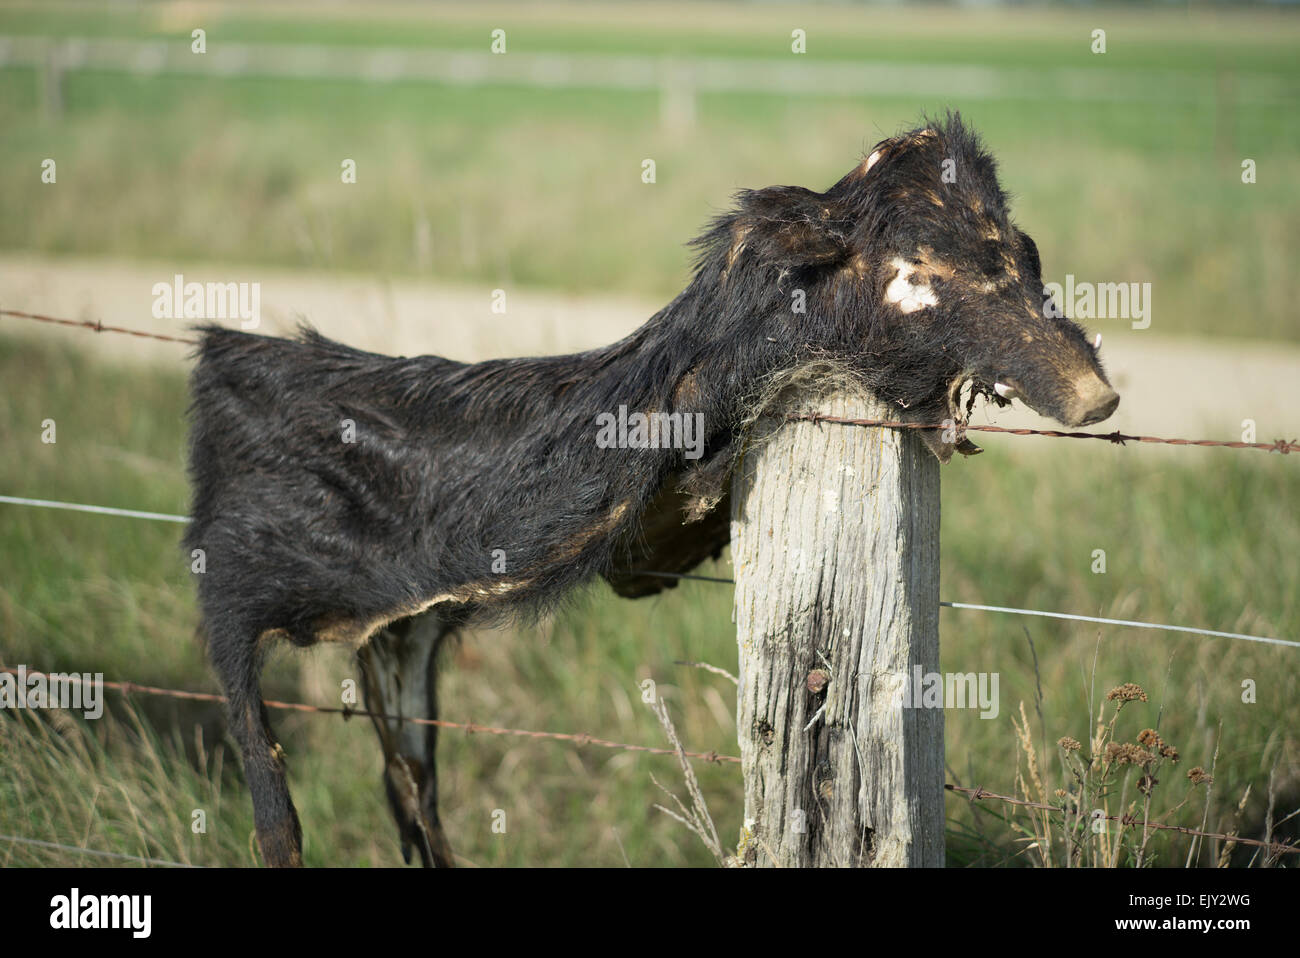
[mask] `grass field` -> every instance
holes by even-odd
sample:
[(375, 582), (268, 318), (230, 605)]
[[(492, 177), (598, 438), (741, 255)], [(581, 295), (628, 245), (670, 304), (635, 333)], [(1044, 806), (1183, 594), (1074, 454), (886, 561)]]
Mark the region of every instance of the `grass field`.
[[(862, 90), (826, 90), (824, 96), (701, 95), (691, 129), (663, 130), (655, 93), (67, 73), (60, 117), (45, 115), (35, 72), (0, 66), (0, 249), (29, 253), (235, 264), (251, 280), (260, 266), (431, 278), (458, 283), (672, 296), (687, 277), (687, 241), (736, 188), (781, 182), (826, 187), (857, 161), (860, 151), (929, 112), (959, 106), (997, 154), (1021, 224), (1038, 239), (1048, 277), (1153, 282), (1153, 330), (1296, 341), (1294, 251), (1300, 247), (1300, 118), (1293, 105), (1245, 97), (1255, 80), (1298, 89), (1300, 18), (1248, 12), (1021, 11), (1012, 16), (965, 11), (709, 5), (511, 6), (345, 6), (0, 4), (0, 36), (181, 38), (202, 24), (210, 40), (485, 49), (491, 28), (507, 28), (512, 51), (788, 58), (790, 29), (807, 28), (812, 59), (1128, 71), (1138, 78), (1128, 101), (882, 98)], [(943, 599), (1156, 621), (1288, 638), (1300, 638), (1300, 477), (1294, 457), (1059, 442), (1045, 455), (1009, 441), (943, 470)], [(1169, 822), (1259, 836), (1271, 792), (1278, 819), (1300, 805), (1299, 671), (1295, 649), (945, 609), (941, 621), (944, 670), (1000, 673), (1002, 710), (994, 720), (951, 709), (946, 716), (948, 781), (1037, 798), (1072, 786), (1057, 739), (1090, 739), (1089, 705), (1123, 682), (1141, 684), (1150, 701), (1125, 706), (1115, 736), (1129, 743), (1151, 726), (1182, 755), (1161, 773), (1153, 808)], [(471, 633), (449, 655), (442, 697), (445, 718), (664, 745), (638, 684), (654, 678), (688, 749), (736, 754), (734, 689), (724, 678), (673, 663), (700, 660), (735, 669), (730, 589), (690, 582), (634, 606), (595, 586), (543, 626)], [(204, 865), (253, 864), (251, 805), (217, 705), (110, 695), (111, 716), (100, 722), (0, 713), (0, 833)], [(0, 663), (185, 689), (215, 688), (195, 639), (193, 590), (176, 525), (0, 505)], [(444, 822), (455, 851), (472, 865), (709, 865), (711, 857), (681, 826), (650, 807), (681, 780), (672, 758), (450, 731), (440, 741)], [(76, 332), (31, 339), (0, 327), (0, 493), (184, 514), (184, 369), (122, 368), (97, 361)], [(379, 751), (368, 723), (323, 716), (276, 714), (311, 865), (394, 865), (402, 860), (381, 788)], [(1030, 818), (948, 796), (950, 865), (1031, 864)], [(280, 651), (267, 668), (267, 696), (332, 706), (353, 666), (344, 650)], [(742, 817), (739, 769), (701, 764), (697, 772), (725, 843), (735, 843)], [(1155, 103), (1141, 98), (1141, 76), (1172, 70), (1212, 96)], [(0, 842), (0, 865), (94, 863), (70, 854)], [(1157, 865), (1182, 864), (1187, 840), (1160, 835), (1149, 846)], [(1114, 814), (1140, 800), (1131, 771), (1102, 802)], [(1034, 783), (1015, 727), (1023, 701), (1042, 787)], [(1093, 27), (1108, 29), (1109, 54), (1087, 52)], [(1188, 768), (1213, 768), (1213, 787), (1188, 785)], [(43, 158), (58, 159), (58, 184), (39, 184)], [(342, 158), (358, 160), (358, 184), (339, 183)], [(1240, 183), (1241, 158), (1257, 160), (1258, 183)], [(640, 182), (642, 158), (657, 159), (657, 183)], [(57, 443), (40, 442), (45, 419), (57, 422)], [(495, 809), (507, 812), (507, 834), (490, 830)], [(206, 833), (190, 830), (195, 809), (206, 812)], [(1092, 572), (1095, 549), (1106, 550), (1106, 573)]]

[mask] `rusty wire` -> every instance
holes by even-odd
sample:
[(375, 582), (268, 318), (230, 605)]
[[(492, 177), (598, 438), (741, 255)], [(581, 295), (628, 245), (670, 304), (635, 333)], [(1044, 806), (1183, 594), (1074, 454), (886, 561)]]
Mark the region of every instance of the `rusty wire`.
[[(1140, 827), (1157, 830), (1175, 831), (1186, 835), (1220, 839), (1226, 841), (1263, 848), (1274, 854), (1300, 854), (1300, 846), (1282, 842), (1269, 842), (1216, 832), (1210, 832), (1183, 826), (1171, 825), (1155, 822), (1144, 822), (1131, 814), (1120, 815), (1102, 815), (1108, 821), (1116, 821), (1127, 827)], [(994, 800), (1017, 806), (1069, 814), (1068, 810), (1061, 806), (1046, 804), (990, 792), (980, 787), (971, 788), (945, 783), (945, 790), (970, 795), (971, 801)]]
[[(955, 428), (959, 439), (965, 432), (976, 431), (1022, 436), (1104, 440), (1121, 446), (1131, 442), (1238, 449), (1254, 449), (1285, 454), (1295, 451), (1300, 452), (1300, 439), (1277, 439), (1270, 443), (1249, 443), (1237, 441), (1173, 438), (1123, 434), (1119, 432), (1103, 433), (1035, 429), (947, 423), (934, 424), (874, 419), (854, 419), (810, 413), (787, 415), (785, 421), (807, 421), (871, 427), (938, 430)], [(0, 308), (0, 315), (91, 330), (95, 332), (110, 332), (182, 344), (199, 345), (197, 340), (107, 325), (99, 321), (72, 320)]]
[(198, 340), (137, 330), (121, 327), (104, 325), (101, 321), (72, 320), (0, 308), (0, 315), (67, 326), (83, 328), (96, 332), (106, 332), (119, 333), (136, 337), (193, 345), (198, 345)]
[[(614, 749), (664, 755), (678, 755), (675, 749), (616, 742), (595, 737), (585, 733), (564, 733), (506, 728), (425, 718), (398, 716), (345, 707), (329, 707), (264, 699), (265, 707), (306, 713), (339, 714), (346, 719), (354, 716), (462, 730), (470, 734), (480, 733), (575, 742), (579, 745), (593, 745)], [(171, 689), (144, 685), (132, 682), (101, 681), (101, 687), (127, 695), (138, 694), (201, 702), (226, 703), (228, 698), (218, 694)], [(720, 754), (714, 751), (708, 753), (685, 751), (684, 756), (714, 763), (740, 763), (740, 758)], [(57, 676), (58, 681), (85, 682), (78, 675)], [(47, 673), (25, 670), (25, 675), (50, 677)], [(16, 667), (0, 667), (0, 672), (18, 674)]]
[(1252, 443), (1218, 440), (1171, 438), (1125, 434), (1117, 431), (1109, 433), (1031, 429), (955, 423), (934, 424), (874, 419), (858, 419), (830, 416), (816, 413), (786, 415), (786, 421), (830, 422), (836, 424), (903, 429), (954, 429), (958, 442), (964, 433), (974, 431), (1023, 436), (1104, 440), (1122, 446), (1129, 442), (1242, 449), (1256, 449), (1284, 454), (1300, 450), (1300, 439), (1278, 439), (1271, 443)]
[[(677, 755), (677, 750), (609, 741), (583, 733), (562, 733), (504, 728), (432, 719), (395, 716), (363, 710), (265, 700), (264, 704), (269, 708), (316, 714), (338, 714), (344, 717), (361, 716), (462, 730), (468, 733), (484, 733), (573, 742), (578, 745), (594, 745), (614, 749), (652, 754)], [(1125, 826), (1172, 831), (1191, 836), (1214, 838), (1267, 849), (1274, 854), (1300, 854), (1300, 847), (1282, 842), (1270, 842), (1156, 822), (1142, 822), (1133, 815), (1105, 815), (1106, 820), (1118, 822)], [(202, 702), (226, 703), (226, 697), (216, 694), (164, 688), (129, 682), (101, 681), (101, 687), (127, 695), (139, 694)], [(945, 783), (945, 790), (969, 795), (972, 801), (994, 800), (1017, 806), (1066, 813), (1063, 807), (1034, 802), (988, 791), (981, 787), (971, 788)], [(684, 756), (717, 764), (741, 764), (741, 758), (712, 751), (707, 753), (683, 751)], [(46, 673), (24, 669), (25, 675), (78, 683), (85, 681), (75, 674), (53, 677)], [(17, 667), (0, 667), (0, 672), (18, 674)]]

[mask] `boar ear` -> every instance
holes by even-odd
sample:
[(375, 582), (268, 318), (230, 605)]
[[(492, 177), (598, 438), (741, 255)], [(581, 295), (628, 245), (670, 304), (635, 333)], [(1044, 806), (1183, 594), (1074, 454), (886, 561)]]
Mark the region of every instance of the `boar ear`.
[(821, 194), (798, 187), (772, 187), (742, 193), (735, 231), (746, 246), (764, 260), (792, 267), (834, 265), (847, 260), (851, 253), (850, 242), (851, 224), (841, 216), (838, 203)]
[(874, 169), (881, 161), (886, 159), (896, 150), (898, 143), (896, 139), (879, 141), (863, 159), (855, 172), (858, 177), (864, 177)]

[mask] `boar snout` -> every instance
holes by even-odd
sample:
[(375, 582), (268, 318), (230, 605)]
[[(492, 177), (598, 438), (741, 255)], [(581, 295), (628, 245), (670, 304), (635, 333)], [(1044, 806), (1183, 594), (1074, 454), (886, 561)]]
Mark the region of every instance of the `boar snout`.
[(994, 391), (1005, 400), (1019, 399), (1035, 411), (1053, 418), (1067, 426), (1074, 427), (1092, 425), (1109, 417), (1119, 405), (1120, 397), (1104, 378), (1092, 372), (1088, 372), (1062, 390), (1059, 386), (1054, 395), (1040, 393), (1035, 395), (1038, 390), (1026, 390), (1006, 376), (995, 384)]
[(1120, 398), (1113, 388), (1097, 375), (1091, 374), (1082, 384), (1076, 384), (1073, 400), (1066, 406), (1063, 422), (1071, 427), (1091, 425), (1106, 419), (1117, 409)]
[(1120, 397), (1110, 383), (1100, 362), (1101, 336), (1090, 342), (1081, 329), (1065, 318), (1041, 321), (1024, 330), (1016, 347), (989, 361), (977, 378), (993, 387), (991, 391), (1002, 406), (1012, 399), (1019, 399), (1032, 410), (1072, 428), (1091, 425), (1107, 419), (1119, 405)]

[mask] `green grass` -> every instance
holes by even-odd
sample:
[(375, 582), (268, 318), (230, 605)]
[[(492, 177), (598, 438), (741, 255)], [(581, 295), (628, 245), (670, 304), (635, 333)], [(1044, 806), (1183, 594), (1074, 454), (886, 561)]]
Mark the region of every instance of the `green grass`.
[[(1009, 438), (943, 471), (942, 594), (947, 599), (1159, 621), (1293, 638), (1300, 634), (1298, 563), (1300, 472), (1289, 458), (1246, 452), (1122, 448)], [(1160, 774), (1157, 811), (1183, 800), (1187, 768), (1215, 764), (1208, 826), (1227, 830), (1248, 787), (1244, 826), (1255, 837), (1273, 774), (1280, 818), (1300, 803), (1300, 751), (1291, 715), (1300, 690), (1296, 651), (1247, 643), (946, 609), (940, 618), (943, 669), (999, 673), (1002, 709), (994, 720), (952, 709), (945, 715), (949, 781), (1011, 793), (1025, 759), (1011, 722), (1024, 701), (1047, 791), (1068, 784), (1053, 743), (1062, 736), (1089, 740), (1089, 702), (1125, 681), (1144, 686), (1151, 701), (1126, 708), (1116, 738), (1129, 742), (1148, 725), (1181, 750), (1182, 762)], [(728, 587), (688, 582), (664, 596), (632, 604), (594, 586), (542, 627), (473, 632), (449, 654), (442, 689), (444, 717), (518, 728), (588, 733), (618, 741), (662, 745), (662, 733), (640, 698), (640, 682), (653, 678), (688, 749), (735, 754), (734, 689), (725, 679), (673, 663), (704, 660), (734, 670), (736, 653)], [(59, 713), (41, 723), (24, 713), (0, 713), (0, 832), (200, 865), (250, 864), (251, 805), (217, 707), (134, 696), (132, 711), (110, 693), (111, 716), (91, 723)], [(187, 689), (215, 687), (193, 636), (195, 609), (177, 525), (0, 505), (0, 661), (48, 670), (104, 672), (105, 678)], [(453, 848), (477, 865), (622, 865), (707, 865), (712, 860), (694, 837), (650, 806), (661, 799), (650, 778), (680, 784), (672, 759), (550, 742), (446, 731), (440, 740), (441, 800)], [(0, 492), (183, 514), (183, 371), (106, 367), (57, 340), (0, 339)], [(307, 836), (306, 861), (315, 865), (393, 865), (401, 858), (382, 792), (379, 748), (366, 721), (276, 712), (273, 721), (290, 758), (291, 783)], [(949, 864), (1026, 863), (1002, 809), (949, 796)], [(343, 649), (275, 654), (266, 672), (267, 696), (332, 706), (353, 665)], [(735, 841), (742, 817), (739, 769), (701, 765), (697, 772), (725, 843)], [(0, 864), (88, 864), (78, 855), (0, 844)], [(1160, 836), (1149, 845), (1157, 865), (1181, 864), (1187, 840)], [(1200, 788), (1168, 821), (1199, 826), (1206, 791)], [(1106, 549), (1106, 574), (1092, 573), (1094, 549)], [(57, 423), (57, 443), (40, 442), (45, 419)], [(490, 831), (496, 809), (508, 815), (505, 836)], [(1257, 703), (1240, 701), (1246, 679), (1257, 683)], [(190, 830), (195, 808), (208, 817), (205, 834)], [(1107, 800), (1112, 814), (1128, 809), (1117, 793)]]
[[(852, 166), (864, 148), (931, 113), (960, 107), (999, 156), (1018, 220), (1038, 239), (1048, 279), (1152, 282), (1155, 331), (1296, 340), (1289, 252), (1300, 244), (1295, 183), (1300, 177), (1300, 121), (1287, 102), (1254, 102), (1243, 94), (1257, 78), (1300, 90), (1300, 18), (1235, 12), (1230, 21), (1170, 11), (1019, 11), (1011, 18), (965, 11), (872, 11), (706, 7), (682, 30), (667, 12), (623, 4), (596, 8), (394, 8), (359, 23), (336, 14), (311, 18), (280, 8), (235, 7), (209, 22), (210, 49), (224, 40), (484, 48), (489, 29), (505, 24), (512, 50), (696, 56), (786, 57), (791, 23), (810, 31), (810, 59), (977, 65), (998, 69), (1070, 68), (1136, 75), (1131, 102), (1038, 100), (1030, 83), (1022, 100), (880, 96), (868, 90), (828, 90), (820, 97), (702, 94), (694, 127), (676, 133), (661, 128), (657, 93), (163, 76), (73, 72), (64, 80), (62, 117), (45, 117), (34, 71), (0, 68), (0, 169), (29, 188), (7, 190), (0, 202), (0, 250), (315, 268), (368, 274), (415, 275), (464, 284), (618, 290), (665, 300), (681, 288), (689, 264), (686, 243), (738, 188), (790, 182), (824, 189)], [(0, 6), (0, 34), (186, 38), (192, 25), (169, 7)], [(1180, 70), (1193, 97), (1181, 102), (1144, 101), (1142, 77)], [(1086, 39), (1099, 15), (1109, 28), (1109, 53), (1089, 54)], [(45, 157), (58, 161), (58, 184), (41, 186), (36, 179)], [(1248, 156), (1258, 163), (1258, 183), (1240, 183), (1240, 162)], [(340, 162), (357, 161), (358, 184), (340, 183)], [(640, 183), (641, 160), (658, 162), (657, 183)]]

